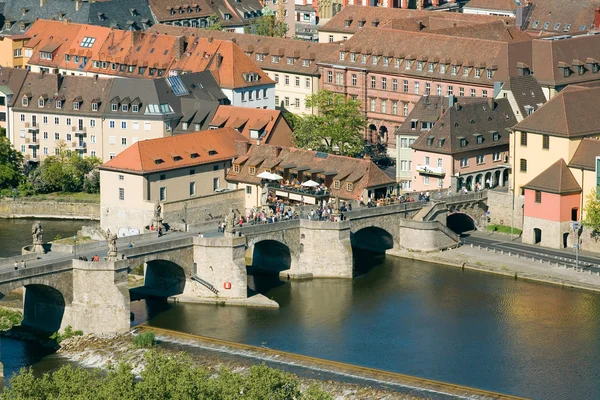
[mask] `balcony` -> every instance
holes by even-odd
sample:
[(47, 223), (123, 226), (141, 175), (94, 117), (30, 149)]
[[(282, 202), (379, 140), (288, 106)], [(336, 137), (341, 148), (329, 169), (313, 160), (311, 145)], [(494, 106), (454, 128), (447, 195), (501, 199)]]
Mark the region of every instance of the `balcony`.
[(433, 167), (426, 165), (416, 165), (416, 170), (419, 174), (423, 175), (440, 176), (445, 176), (446, 173), (444, 168), (440, 167)]
[(36, 122), (26, 122), (25, 124), (25, 128), (27, 128), (29, 133), (35, 133), (39, 132), (39, 124)]
[(39, 139), (35, 138), (25, 138), (25, 142), (28, 146), (29, 148), (38, 147), (39, 147)]
[(77, 150), (84, 150), (88, 147), (87, 146), (86, 142), (80, 141), (74, 141), (76, 142), (72, 142), (72, 147)]
[(81, 127), (73, 126), (72, 128), (72, 132), (76, 135), (81, 136), (85, 136), (87, 131), (86, 132), (86, 127)]

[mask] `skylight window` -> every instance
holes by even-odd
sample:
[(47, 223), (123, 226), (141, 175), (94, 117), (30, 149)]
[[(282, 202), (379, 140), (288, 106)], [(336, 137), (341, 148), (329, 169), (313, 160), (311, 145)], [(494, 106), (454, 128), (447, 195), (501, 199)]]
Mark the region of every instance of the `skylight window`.
[(93, 45), (96, 39), (91, 37), (84, 37), (80, 44), (80, 47), (89, 48), (91, 48)]
[(550, 22), (545, 22), (543, 26), (544, 31), (545, 30), (549, 28), (550, 24)]
[(534, 28), (534, 29), (538, 27), (539, 25), (539, 21), (537, 20), (533, 22), (532, 28)]
[(189, 94), (189, 92), (183, 83), (180, 77), (178, 76), (171, 76), (167, 78), (167, 81), (173, 92), (176, 96), (183, 96)]

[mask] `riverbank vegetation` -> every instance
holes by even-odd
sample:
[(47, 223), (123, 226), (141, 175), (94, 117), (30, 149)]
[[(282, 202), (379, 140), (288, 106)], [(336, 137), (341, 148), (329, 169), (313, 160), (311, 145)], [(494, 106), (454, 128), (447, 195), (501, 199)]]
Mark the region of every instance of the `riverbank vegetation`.
[(148, 348), (152, 347), (155, 343), (155, 334), (152, 332), (143, 332), (134, 337), (134, 346), (138, 348)]
[(97, 168), (102, 162), (98, 157), (83, 157), (67, 148), (67, 144), (63, 141), (59, 145), (57, 154), (46, 156), (40, 164), (25, 162), (22, 154), (14, 148), (6, 137), (4, 128), (0, 128), (0, 197), (20, 197), (58, 192), (66, 192), (75, 193), (79, 192), (92, 193), (99, 193), (99, 172)]
[[(494, 232), (506, 234), (511, 234), (511, 228), (510, 226), (494, 224), (491, 224), (487, 226), (487, 230)], [(521, 229), (514, 227), (512, 227), (512, 234), (517, 235), (521, 235), (522, 231)]]
[(71, 326), (70, 325), (66, 326), (62, 333), (58, 332), (53, 333), (50, 337), (50, 340), (52, 340), (59, 344), (64, 340), (71, 338), (75, 336), (81, 336), (83, 335), (83, 331), (79, 330), (73, 330)]
[(304, 400), (322, 400), (333, 399), (330, 395), (316, 386), (303, 388), (298, 378), (288, 373), (261, 365), (252, 367), (245, 373), (239, 373), (223, 368), (216, 374), (204, 367), (197, 366), (185, 354), (167, 355), (151, 350), (145, 357), (146, 366), (137, 379), (130, 364), (123, 363), (110, 367), (105, 374), (99, 369), (74, 368), (68, 365), (54, 372), (45, 374), (41, 377), (36, 377), (31, 369), (23, 369), (10, 379), (10, 383), (0, 396), (1, 400), (62, 398), (67, 399), (109, 399), (113, 400), (162, 399), (225, 399), (258, 400), (262, 399), (283, 400), (291, 399)]
[(6, 331), (14, 327), (14, 326), (18, 326), (22, 323), (23, 319), (23, 315), (20, 311), (7, 309), (5, 308), (0, 308), (0, 331)]

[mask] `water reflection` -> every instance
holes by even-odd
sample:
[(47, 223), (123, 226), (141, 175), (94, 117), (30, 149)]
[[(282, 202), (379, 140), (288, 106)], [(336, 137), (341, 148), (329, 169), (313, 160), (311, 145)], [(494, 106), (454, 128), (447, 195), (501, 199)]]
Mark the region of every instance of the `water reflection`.
[(257, 289), (280, 304), (280, 310), (176, 304), (150, 321), (151, 325), (341, 361), (534, 398), (553, 399), (592, 399), (600, 393), (600, 296), (594, 294), (424, 263), (390, 258), (376, 257), (361, 261), (373, 266), (355, 280), (321, 280), (290, 282), (269, 286), (265, 280), (257, 281)]

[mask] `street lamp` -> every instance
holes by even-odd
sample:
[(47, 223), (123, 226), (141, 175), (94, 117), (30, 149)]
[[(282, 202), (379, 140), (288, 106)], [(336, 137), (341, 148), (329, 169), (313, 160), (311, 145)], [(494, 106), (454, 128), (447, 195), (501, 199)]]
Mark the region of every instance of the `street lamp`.
[(74, 258), (77, 259), (76, 246), (76, 241), (77, 237), (75, 234), (73, 237), (74, 244), (73, 248), (74, 252)]

